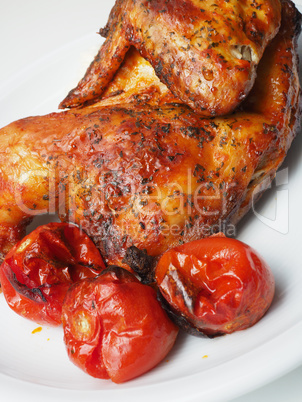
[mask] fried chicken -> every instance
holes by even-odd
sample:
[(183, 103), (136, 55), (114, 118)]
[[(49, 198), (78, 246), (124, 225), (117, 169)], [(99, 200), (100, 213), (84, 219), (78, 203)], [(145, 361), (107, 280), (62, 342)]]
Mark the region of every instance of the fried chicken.
[(108, 264), (120, 264), (128, 247), (134, 245), (156, 257), (175, 245), (205, 236), (218, 224), (236, 222), (249, 210), (254, 193), (259, 194), (258, 188), (264, 189), (263, 183), (269, 184), (283, 160), (296, 133), (301, 112), (297, 54), (296, 49), (301, 22), (300, 15), (291, 2), (285, 1), (282, 8), (282, 25), (278, 34), (266, 50), (258, 68), (258, 75), (252, 92), (236, 112), (222, 117), (205, 118), (177, 99), (156, 75), (153, 67), (132, 48), (103, 95), (103, 99), (91, 105), (44, 116), (31, 117), (14, 122), (0, 130), (0, 251), (3, 256), (24, 234), (24, 230), (33, 216), (57, 209), (62, 221), (70, 221), (80, 225), (95, 242)]

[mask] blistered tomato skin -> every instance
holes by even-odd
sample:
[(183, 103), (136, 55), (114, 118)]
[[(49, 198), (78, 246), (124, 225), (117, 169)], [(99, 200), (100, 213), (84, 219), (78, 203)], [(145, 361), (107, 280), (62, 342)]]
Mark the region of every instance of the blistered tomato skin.
[(41, 226), (35, 230), (10, 250), (0, 268), (0, 276), (1, 286), (8, 305), (17, 313), (40, 324), (60, 325), (63, 301), (67, 291), (71, 284), (89, 277), (94, 277), (104, 270), (105, 266), (101, 256), (96, 247), (86, 234), (80, 231), (78, 227), (64, 223), (52, 223)]
[(193, 328), (205, 335), (214, 336), (245, 329), (256, 323), (267, 311), (273, 299), (275, 286), (273, 275), (270, 269), (257, 252), (247, 245), (237, 240), (224, 237), (211, 237), (182, 245), (167, 252), (160, 259), (155, 272), (156, 281), (160, 291), (174, 316), (178, 316)]
[(178, 329), (170, 320), (157, 300), (156, 293), (151, 287), (141, 284), (130, 272), (118, 267), (110, 267), (96, 278), (86, 280), (71, 287), (67, 293), (63, 308), (62, 321), (63, 319), (64, 339), (70, 360), (87, 373), (95, 377), (105, 379), (109, 378), (116, 383), (121, 383), (132, 379), (148, 371), (158, 364), (170, 351), (177, 337)]

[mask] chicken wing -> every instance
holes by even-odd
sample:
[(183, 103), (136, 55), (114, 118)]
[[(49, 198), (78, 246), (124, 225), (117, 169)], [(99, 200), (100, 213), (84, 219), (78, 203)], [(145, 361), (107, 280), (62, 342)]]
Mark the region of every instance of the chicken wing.
[[(104, 100), (89, 106), (39, 117), (31, 117), (14, 122), (0, 130), (0, 250), (2, 257), (23, 234), (25, 226), (34, 215), (57, 209), (62, 220), (74, 222), (82, 227), (98, 246), (108, 264), (121, 263), (127, 248), (134, 245), (155, 256), (178, 244), (202, 237), (241, 218), (248, 210), (256, 188), (272, 180), (276, 170), (283, 160), (296, 132), (300, 114), (300, 92), (296, 48), (301, 22), (300, 15), (291, 2), (285, 1), (283, 5), (281, 30), (267, 49), (259, 67), (259, 72), (254, 88), (240, 110), (228, 116), (207, 118), (201, 117), (186, 105), (174, 102), (169, 90), (158, 80), (151, 66), (133, 50), (109, 86)], [(136, 74), (137, 84), (127, 83)], [(136, 93), (133, 86), (141, 84)]]
[(113, 77), (124, 58), (130, 45), (136, 47), (143, 57), (150, 62), (159, 78), (178, 99), (205, 116), (221, 115), (231, 112), (246, 96), (252, 87), (256, 76), (256, 68), (268, 43), (277, 33), (280, 23), (281, 8), (279, 0), (260, 0), (256, 1), (236, 0), (223, 1), (200, 0), (117, 0), (106, 28), (100, 31), (107, 39), (82, 80), (61, 103), (61, 108), (78, 106), (101, 95)]

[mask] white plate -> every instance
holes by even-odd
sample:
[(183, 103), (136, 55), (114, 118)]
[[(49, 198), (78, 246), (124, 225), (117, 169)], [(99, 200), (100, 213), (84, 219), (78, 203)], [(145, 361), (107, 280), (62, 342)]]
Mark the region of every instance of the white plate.
[[(21, 318), (10, 311), (0, 294), (1, 329), (0, 334), (0, 384), (1, 400), (15, 401), (21, 399), (32, 402), (60, 400), (69, 401), (171, 401), (228, 400), (258, 387), (284, 374), (302, 363), (301, 341), (302, 337), (302, 273), (300, 257), (302, 219), (300, 209), (302, 198), (300, 189), (302, 177), (302, 139), (300, 134), (295, 141), (276, 183), (257, 207), (257, 214), (251, 214), (240, 224), (238, 237), (258, 250), (272, 267), (277, 282), (277, 293), (272, 307), (264, 319), (251, 329), (213, 340), (199, 339), (184, 335), (180, 336), (174, 349), (165, 361), (149, 373), (133, 381), (118, 386), (108, 381), (96, 380), (86, 375), (70, 363), (66, 355), (62, 339), (62, 329), (43, 327), (41, 332), (31, 333), (38, 325)], [(30, 0), (16, 0), (10, 2), (0, 14), (0, 127), (21, 117), (55, 111), (59, 102), (82, 75), (101, 42), (100, 38), (94, 34), (105, 23), (114, 0), (76, 2), (72, 0), (54, 0), (50, 2)]]

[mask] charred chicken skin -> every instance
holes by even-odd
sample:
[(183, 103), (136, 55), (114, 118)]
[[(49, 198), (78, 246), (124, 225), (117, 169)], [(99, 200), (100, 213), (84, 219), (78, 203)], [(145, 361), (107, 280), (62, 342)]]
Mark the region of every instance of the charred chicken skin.
[(151, 65), (132, 48), (103, 95), (103, 99), (93, 105), (38, 117), (31, 117), (14, 122), (0, 130), (0, 250), (3, 256), (24, 234), (25, 227), (34, 215), (58, 210), (62, 221), (70, 221), (80, 225), (95, 242), (108, 264), (120, 264), (128, 247), (134, 245), (156, 257), (173, 246), (209, 235), (217, 224), (236, 222), (249, 210), (254, 194), (260, 194), (273, 178), (283, 160), (296, 133), (300, 114), (300, 93), (296, 47), (301, 23), (300, 15), (291, 2), (285, 0), (282, 4), (282, 24), (278, 34), (267, 48), (258, 68), (258, 75), (253, 89), (246, 100), (235, 113), (222, 117), (205, 118), (180, 102), (158, 78)]
[(61, 108), (78, 106), (101, 95), (124, 59), (129, 46), (134, 46), (146, 60), (150, 62), (159, 78), (177, 98), (197, 112), (206, 116), (223, 115), (232, 111), (246, 96), (252, 87), (256, 77), (256, 68), (268, 43), (276, 34), (280, 26), (281, 14), (280, 0), (261, 0), (248, 2), (244, 0), (205, 0), (201, 2), (197, 0), (117, 0), (106, 27), (99, 32), (107, 38), (83, 79), (61, 104)]

